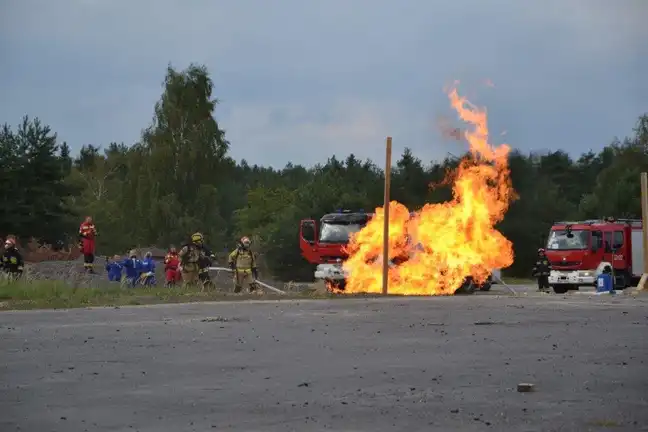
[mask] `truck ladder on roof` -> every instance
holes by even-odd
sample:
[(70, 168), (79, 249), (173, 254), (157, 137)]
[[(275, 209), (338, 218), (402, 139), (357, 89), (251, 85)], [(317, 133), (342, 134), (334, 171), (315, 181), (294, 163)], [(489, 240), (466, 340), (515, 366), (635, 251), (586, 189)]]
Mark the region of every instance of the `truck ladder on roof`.
[(642, 220), (640, 219), (616, 219), (615, 222), (619, 222), (626, 223), (632, 226), (637, 226), (642, 225)]
[(563, 221), (555, 222), (554, 225), (586, 225), (619, 223), (620, 224), (625, 223), (632, 226), (638, 226), (642, 224), (642, 219), (629, 219), (621, 218), (619, 219), (614, 219), (613, 221), (609, 221), (602, 219), (592, 219), (581, 221)]

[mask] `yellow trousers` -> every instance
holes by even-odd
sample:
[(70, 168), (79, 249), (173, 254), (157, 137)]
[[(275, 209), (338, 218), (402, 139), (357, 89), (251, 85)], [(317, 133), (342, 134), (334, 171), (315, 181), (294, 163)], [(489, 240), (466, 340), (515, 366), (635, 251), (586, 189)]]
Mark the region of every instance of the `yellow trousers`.
[(183, 282), (184, 287), (185, 286), (193, 284), (197, 284), (198, 280), (198, 271), (187, 271), (183, 269), (181, 273)]
[(250, 292), (254, 292), (256, 288), (255, 280), (254, 279), (251, 270), (237, 270), (234, 274), (233, 282), (234, 284), (234, 292), (239, 293), (242, 289), (245, 284)]

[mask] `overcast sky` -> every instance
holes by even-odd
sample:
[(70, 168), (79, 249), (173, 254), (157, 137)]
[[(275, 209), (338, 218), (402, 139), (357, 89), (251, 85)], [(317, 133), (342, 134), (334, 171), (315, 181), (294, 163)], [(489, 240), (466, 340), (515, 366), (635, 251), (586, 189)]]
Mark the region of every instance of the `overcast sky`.
[(613, 137), (630, 135), (638, 116), (648, 109), (648, 0), (184, 0), (0, 0), (0, 121), (16, 125), (24, 114), (40, 117), (77, 151), (84, 144), (104, 145), (112, 141), (134, 143), (151, 120), (167, 64), (184, 69), (191, 61), (207, 65), (213, 77), (216, 95), (221, 101), (215, 115), (230, 142), (232, 157), (281, 168), (286, 162), (315, 164), (334, 154), (342, 158), (351, 153), (383, 163), (384, 136), (393, 135), (395, 153), (411, 146), (416, 155), (427, 161), (465, 150), (462, 144), (443, 140), (438, 130), (438, 117), (456, 119), (442, 88), (458, 78), (460, 91), (477, 104), (487, 106), (493, 139), (523, 150), (564, 149), (573, 154), (605, 146)]

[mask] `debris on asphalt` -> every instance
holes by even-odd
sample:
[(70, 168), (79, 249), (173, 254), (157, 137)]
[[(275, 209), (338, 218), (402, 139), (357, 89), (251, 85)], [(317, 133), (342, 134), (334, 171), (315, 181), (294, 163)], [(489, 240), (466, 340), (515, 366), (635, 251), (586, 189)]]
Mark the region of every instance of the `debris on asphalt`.
[(535, 387), (534, 384), (528, 383), (519, 383), (517, 386), (517, 391), (522, 393), (533, 392)]
[(202, 319), (201, 322), (227, 322), (229, 321), (227, 318), (219, 316), (215, 317), (210, 317)]
[(473, 325), (481, 326), (490, 325), (494, 325), (503, 324), (503, 322), (491, 321), (478, 321), (473, 323), (475, 324)]
[(231, 317), (229, 318), (221, 316), (215, 316), (213, 317), (206, 317), (200, 320), (202, 322), (247, 322), (251, 321), (247, 318), (237, 317)]

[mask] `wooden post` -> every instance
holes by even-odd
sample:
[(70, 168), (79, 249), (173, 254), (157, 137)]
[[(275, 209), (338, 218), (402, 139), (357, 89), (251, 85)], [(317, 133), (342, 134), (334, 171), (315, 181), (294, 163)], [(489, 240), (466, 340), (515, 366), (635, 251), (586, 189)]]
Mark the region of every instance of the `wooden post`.
[(637, 289), (638, 291), (645, 290), (648, 279), (648, 173), (644, 172), (641, 175), (641, 198), (642, 218), (643, 236), (642, 234), (643, 246), (643, 274), (638, 284)]
[(384, 189), (384, 216), (383, 261), (382, 295), (387, 295), (388, 293), (389, 265), (389, 218), (391, 171), (392, 137), (387, 137), (386, 142), (385, 180)]

